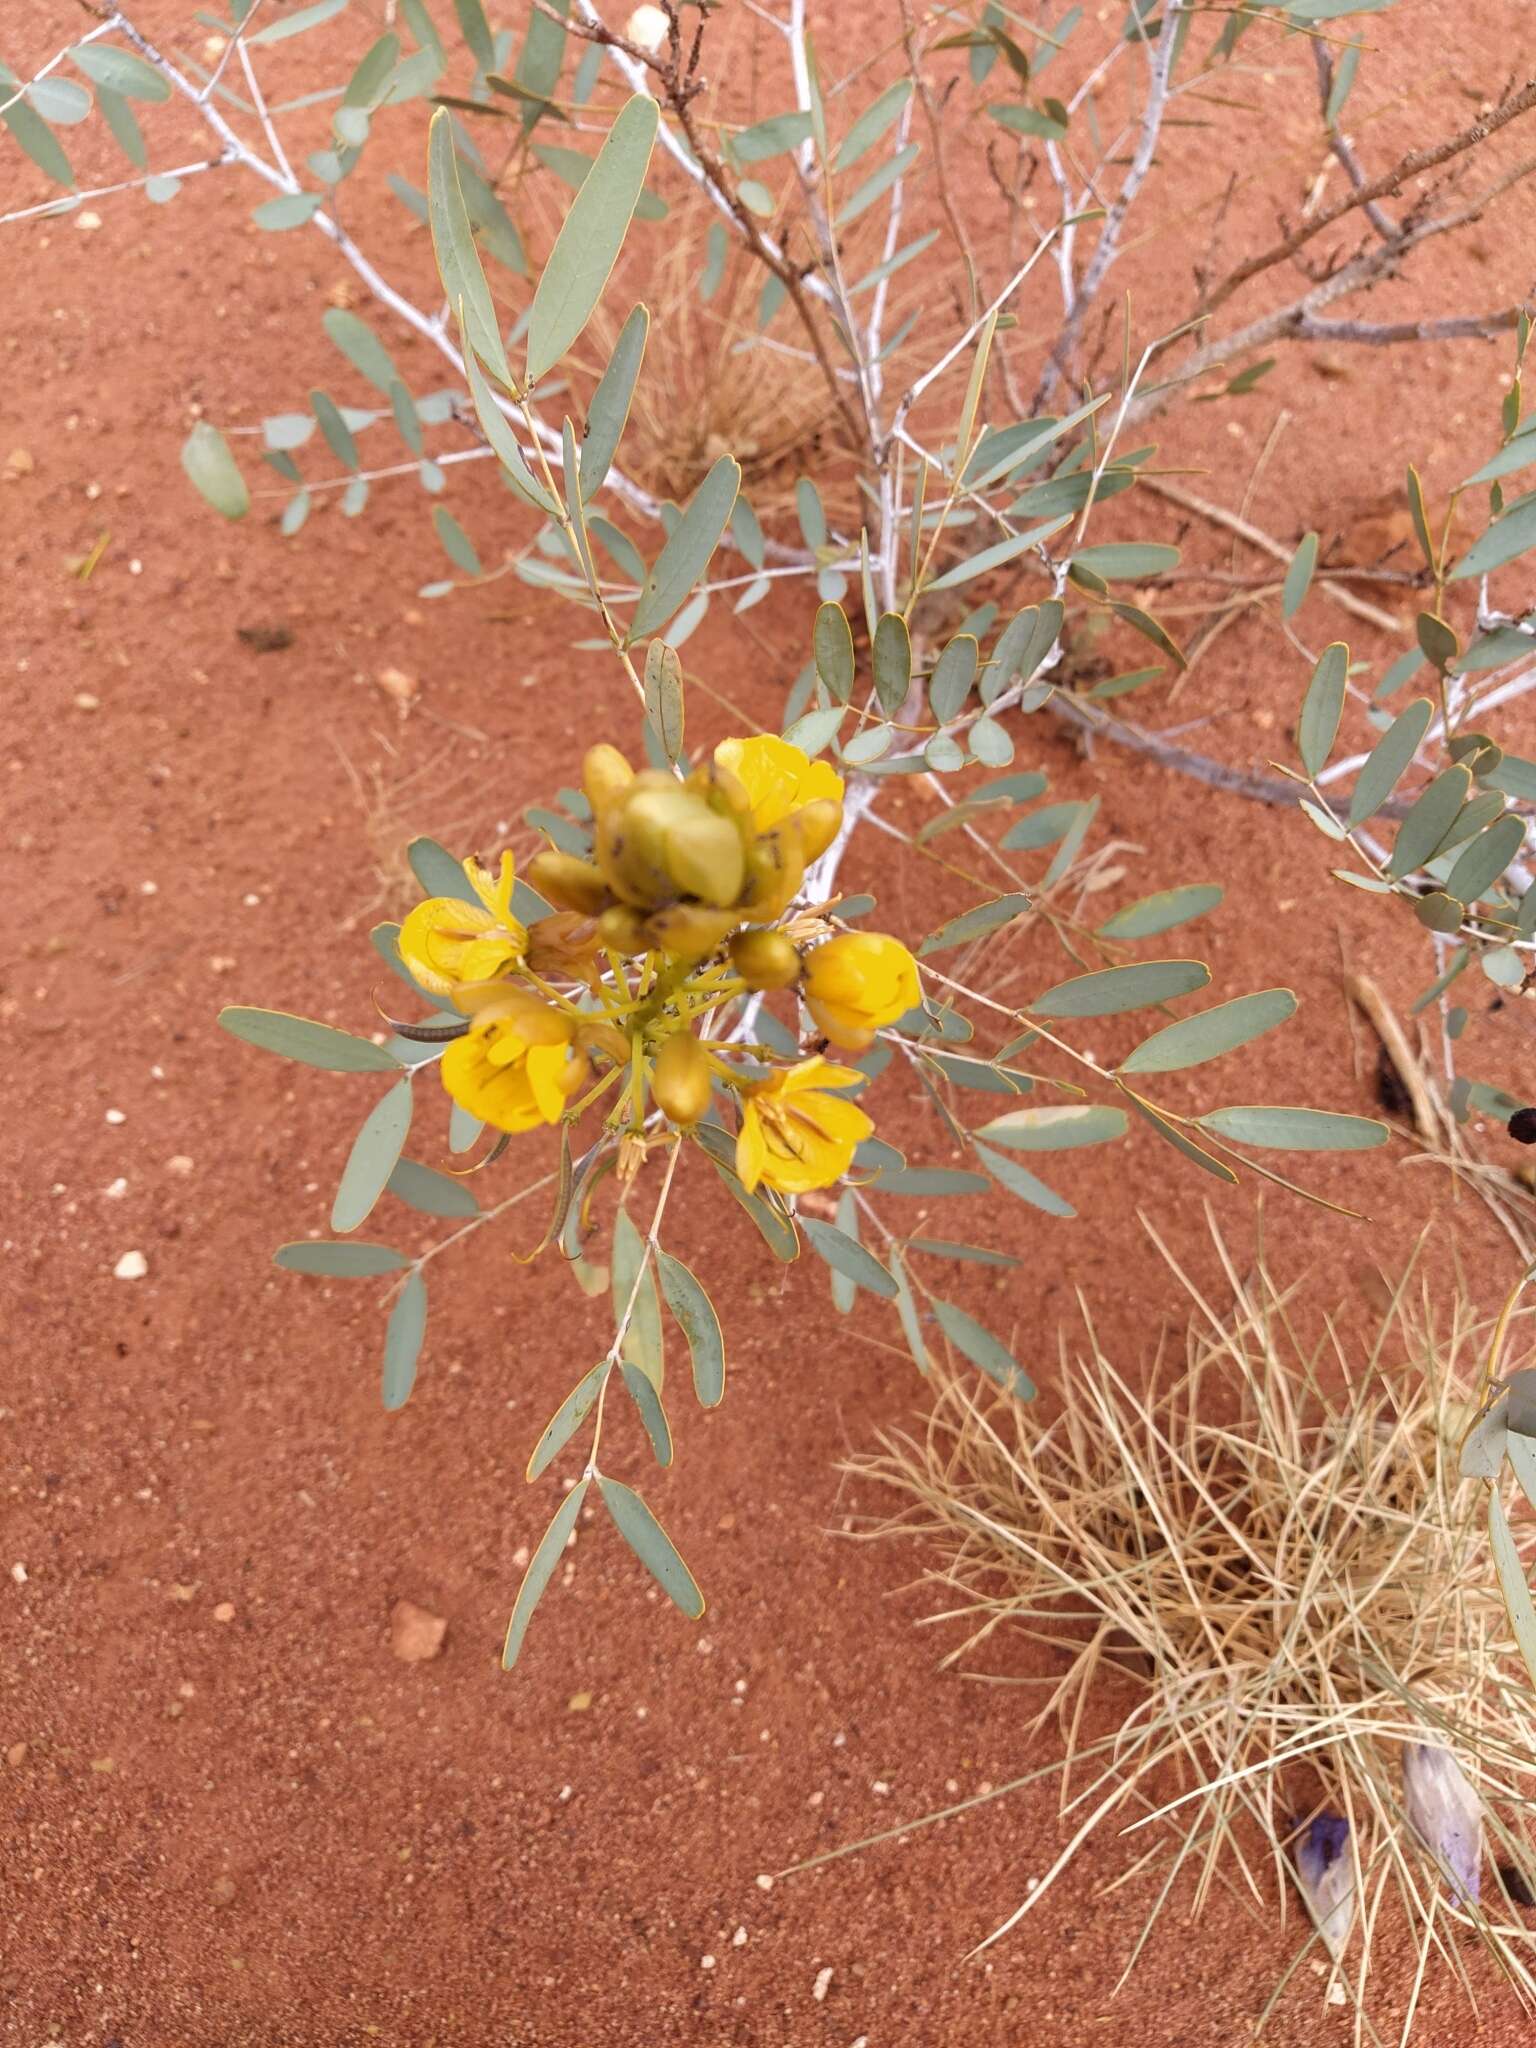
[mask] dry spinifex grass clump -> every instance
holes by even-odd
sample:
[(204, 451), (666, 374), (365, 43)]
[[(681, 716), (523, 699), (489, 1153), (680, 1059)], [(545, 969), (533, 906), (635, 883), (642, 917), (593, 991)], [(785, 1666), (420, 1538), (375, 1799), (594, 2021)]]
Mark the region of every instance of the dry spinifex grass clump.
[[(895, 1438), (857, 1468), (911, 1497), (892, 1525), (940, 1546), (947, 1619), (971, 1624), (952, 1664), (1002, 1630), (1022, 1630), (1066, 1655), (1039, 1720), (1055, 1715), (1063, 1732), (1062, 1813), (1074, 1831), (1054, 1866), (989, 1941), (1016, 1925), (1100, 1826), (1141, 1831), (1148, 1848), (1129, 1874), (1164, 1873), (1128, 1972), (1182, 1873), (1193, 1881), (1196, 1914), (1221, 1880), (1283, 1911), (1293, 1881), (1307, 1901), (1314, 1928), (1300, 1955), (1329, 1952), (1361, 2037), (1379, 2038), (1368, 2014), (1373, 1941), (1395, 1896), (1411, 1927), (1416, 1963), (1402, 2018), (1405, 2040), (1434, 1957), (1470, 1984), (1463, 1951), (1475, 1936), (1523, 1998), (1536, 1999), (1522, 1906), (1536, 1893), (1536, 1858), (1526, 1828), (1536, 1797), (1532, 1702), (1482, 1540), (1484, 1488), (1456, 1471), (1482, 1331), (1463, 1298), (1439, 1304), (1422, 1282), (1400, 1285), (1364, 1355), (1335, 1331), (1314, 1351), (1302, 1342), (1268, 1273), (1243, 1282), (1223, 1252), (1236, 1307), (1220, 1319), (1185, 1279), (1194, 1309), (1183, 1368), (1133, 1389), (1089, 1335), (1089, 1356), (1062, 1369), (1063, 1407), (1054, 1420), (948, 1379), (923, 1439)], [(1080, 1733), (1089, 1690), (1125, 1682), (1141, 1689), (1116, 1734), (1091, 1744)]]

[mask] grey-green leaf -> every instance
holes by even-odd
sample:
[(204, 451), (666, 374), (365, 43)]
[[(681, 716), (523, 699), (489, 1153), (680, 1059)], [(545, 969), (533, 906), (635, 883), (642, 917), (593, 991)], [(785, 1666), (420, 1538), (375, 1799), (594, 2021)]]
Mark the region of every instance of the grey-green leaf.
[(617, 339), (609, 363), (591, 399), (580, 459), (580, 487), (583, 498), (588, 498), (604, 483), (629, 416), (634, 388), (644, 355), (650, 320), (648, 309), (641, 303), (632, 310)]
[(451, 119), (447, 110), (439, 107), (430, 123), (428, 149), (429, 178), (428, 183), (429, 217), (436, 264), (449, 303), (463, 321), (469, 346), (510, 390), (512, 378), (500, 332), (500, 325), (485, 277), (459, 179)]
[(1121, 1073), (1169, 1072), (1190, 1068), (1234, 1050), (1287, 1021), (1298, 1009), (1294, 993), (1284, 988), (1271, 988), (1231, 1000), (1167, 1026), (1139, 1044), (1121, 1065)]
[(852, 633), (846, 614), (838, 603), (822, 603), (817, 609), (813, 626), (813, 645), (816, 670), (823, 684), (838, 703), (847, 704), (856, 678)]
[(650, 1377), (639, 1367), (627, 1361), (622, 1364), (623, 1382), (638, 1410), (657, 1462), (663, 1469), (671, 1465), (673, 1458), (673, 1443), (670, 1427), (660, 1395)]
[(1000, 928), (1030, 909), (1030, 900), (1026, 895), (1014, 893), (984, 903), (948, 922), (926, 938), (918, 949), (922, 958), (972, 941)]
[(1301, 541), (1287, 569), (1281, 590), (1281, 607), (1283, 619), (1290, 620), (1300, 607), (1311, 585), (1317, 562), (1320, 536), (1315, 532), (1308, 532)]
[(1501, 1591), (1512, 1629), (1532, 1683), (1536, 1685), (1536, 1612), (1520, 1551), (1512, 1532), (1501, 1500), (1496, 1489), (1489, 1496), (1489, 1522), (1490, 1544)]
[(932, 1304), (935, 1318), (947, 1338), (1005, 1392), (1023, 1400), (1033, 1399), (1036, 1392), (1033, 1383), (1005, 1346), (982, 1325), (954, 1304), (935, 1298)]
[(1384, 805), (1411, 764), (1433, 716), (1433, 706), (1427, 697), (1412, 700), (1377, 741), (1361, 770), (1350, 803), (1346, 822), (1352, 828), (1369, 820)]
[(442, 1218), (468, 1219), (481, 1213), (479, 1204), (466, 1179), (440, 1172), (409, 1159), (399, 1159), (388, 1179), (387, 1191), (421, 1213)]
[(0, 120), (33, 163), (57, 184), (73, 189), (76, 181), (69, 161), (53, 130), (30, 103), (22, 89), (22, 81), (4, 64), (0, 62)]
[(660, 640), (652, 640), (647, 649), (643, 683), (646, 714), (670, 762), (677, 763), (682, 757), (684, 742), (684, 706), (681, 663), (675, 650)]
[(856, 1284), (885, 1299), (893, 1299), (898, 1291), (897, 1283), (873, 1254), (855, 1238), (832, 1225), (803, 1214), (800, 1219), (801, 1226), (813, 1248), (827, 1264)]
[(382, 1402), (386, 1411), (394, 1412), (404, 1405), (412, 1392), (425, 1331), (428, 1304), (425, 1278), (419, 1268), (410, 1274), (393, 1308), (387, 1326), (381, 1377)]
[(1481, 899), (1498, 880), (1521, 851), (1525, 840), (1525, 824), (1521, 817), (1510, 812), (1471, 840), (1457, 858), (1444, 884), (1446, 892), (1461, 904), (1472, 904)]
[(1190, 884), (1164, 891), (1145, 897), (1115, 913), (1098, 929), (1101, 937), (1119, 940), (1137, 940), (1155, 936), (1207, 913), (1219, 904), (1223, 896), (1222, 886), (1213, 884)]
[(509, 1670), (516, 1664), (533, 1613), (555, 1570), (578, 1519), (590, 1481), (583, 1477), (566, 1496), (544, 1533), (528, 1565), (513, 1608), (502, 1657), (503, 1668)]
[(664, 1382), (664, 1346), (659, 1302), (647, 1255), (646, 1244), (626, 1209), (619, 1209), (615, 1219), (612, 1248), (612, 1294), (616, 1321), (629, 1317), (622, 1355), (646, 1373), (659, 1391)]
[(1180, 549), (1169, 545), (1149, 543), (1108, 543), (1079, 550), (1073, 557), (1073, 564), (1105, 580), (1129, 580), (1142, 581), (1165, 574), (1180, 563)]
[(704, 1598), (682, 1558), (649, 1507), (636, 1491), (600, 1473), (597, 1480), (605, 1505), (627, 1543), (671, 1600), (691, 1619), (698, 1619), (704, 1613)]
[(374, 1277), (403, 1270), (412, 1263), (407, 1256), (381, 1244), (362, 1241), (305, 1240), (284, 1244), (274, 1255), (274, 1263), (286, 1270), (327, 1277), (348, 1278)]
[(231, 1035), (253, 1046), (312, 1067), (339, 1072), (400, 1072), (400, 1063), (383, 1047), (333, 1027), (278, 1011), (238, 1006), (223, 1009), (217, 1020)]
[(141, 57), (114, 44), (97, 42), (75, 46), (70, 52), (71, 59), (94, 83), (124, 97), (149, 102), (164, 102), (170, 100), (172, 89), (170, 82), (161, 72)]
[(408, 1076), (386, 1091), (364, 1122), (353, 1145), (334, 1198), (330, 1221), (332, 1229), (345, 1234), (359, 1227), (368, 1217), (391, 1179), (410, 1128), (414, 1093)]
[(1402, 821), (1387, 870), (1389, 877), (1399, 879), (1431, 859), (1451, 832), (1471, 791), (1472, 779), (1469, 769), (1456, 763), (1439, 774), (1418, 797)]
[(956, 635), (947, 643), (934, 667), (929, 684), (929, 702), (934, 718), (945, 725), (959, 715), (976, 676), (978, 660), (978, 642), (972, 634), (962, 633)]
[(976, 1134), (1011, 1150), (1056, 1151), (1090, 1146), (1122, 1137), (1128, 1128), (1127, 1114), (1116, 1106), (1091, 1104), (1063, 1104), (1011, 1111), (980, 1126)]
[(531, 1481), (539, 1477), (568, 1442), (589, 1411), (611, 1368), (604, 1359), (582, 1376), (557, 1408), (534, 1447), (526, 1469), (526, 1478)]
[(1344, 702), (1349, 660), (1348, 647), (1336, 641), (1325, 648), (1315, 667), (1302, 703), (1297, 732), (1298, 747), (1307, 774), (1314, 779), (1326, 764), (1338, 730)]
[(1313, 1109), (1258, 1105), (1242, 1105), (1213, 1110), (1196, 1118), (1197, 1124), (1226, 1139), (1258, 1148), (1301, 1151), (1368, 1150), (1386, 1143), (1391, 1134), (1387, 1125), (1377, 1120)]
[(729, 520), (740, 487), (740, 470), (733, 458), (724, 455), (715, 462), (665, 544), (642, 589), (628, 632), (631, 641), (654, 633), (672, 617), (706, 569)]
[(726, 1363), (719, 1320), (707, 1293), (687, 1265), (670, 1254), (658, 1249), (656, 1260), (662, 1291), (668, 1307), (681, 1328), (689, 1347), (696, 1395), (703, 1407), (718, 1405), (725, 1391)]
[(1071, 1219), (1077, 1214), (1073, 1205), (1019, 1163), (973, 1137), (972, 1148), (997, 1181), (1014, 1194), (1042, 1212), (1063, 1219)]
[(1450, 572), (1450, 580), (1459, 580), (1491, 573), (1536, 545), (1536, 494), (1523, 498), (1486, 530)]
[(574, 198), (540, 278), (529, 316), (527, 338), (527, 377), (532, 384), (548, 373), (577, 339), (597, 305), (618, 256), (641, 191), (659, 121), (659, 105), (646, 94), (637, 94), (621, 109), (591, 169)]
[(897, 715), (904, 703), (910, 687), (912, 667), (912, 655), (910, 637), (906, 622), (899, 614), (887, 613), (879, 617), (873, 641), (873, 670), (876, 695), (882, 710), (889, 716)]
[(220, 514), (230, 520), (242, 518), (250, 509), (251, 500), (248, 486), (222, 434), (209, 421), (198, 421), (182, 446), (181, 459), (185, 472), (202, 497)]
[(1028, 1005), (1028, 1013), (1057, 1018), (1082, 1018), (1114, 1015), (1159, 1004), (1193, 992), (1209, 983), (1210, 973), (1203, 963), (1190, 960), (1162, 960), (1106, 969), (1078, 976), (1050, 988)]

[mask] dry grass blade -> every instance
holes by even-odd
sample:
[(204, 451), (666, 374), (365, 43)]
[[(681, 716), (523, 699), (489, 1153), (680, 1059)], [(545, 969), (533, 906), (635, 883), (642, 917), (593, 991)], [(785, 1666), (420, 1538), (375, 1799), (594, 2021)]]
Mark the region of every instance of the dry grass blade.
[[(940, 1550), (945, 1622), (966, 1628), (949, 1664), (1009, 1631), (1049, 1645), (1064, 1662), (1032, 1727), (1053, 1719), (1062, 1733), (1061, 1812), (1071, 1836), (1054, 1866), (982, 1947), (1015, 1926), (1098, 1829), (1111, 1825), (1150, 1844), (1124, 1883), (1166, 1866), (1128, 1972), (1178, 1885), (1198, 1913), (1219, 1883), (1284, 1917), (1297, 1885), (1315, 1916), (1303, 1953), (1332, 1955), (1331, 1995), (1354, 2004), (1356, 2040), (1374, 2039), (1386, 2003), (1408, 2039), (1429, 1969), (1447, 1966), (1471, 1989), (1466, 1951), (1479, 1944), (1520, 1999), (1536, 2007), (1531, 1936), (1515, 1906), (1536, 1891), (1536, 1756), (1530, 1696), (1481, 1537), (1485, 1488), (1459, 1476), (1456, 1459), (1487, 1330), (1457, 1292), (1447, 1305), (1409, 1272), (1364, 1348), (1332, 1327), (1315, 1347), (1299, 1337), (1288, 1296), (1263, 1268), (1244, 1280), (1222, 1249), (1235, 1306), (1221, 1318), (1195, 1293), (1182, 1363), (1159, 1362), (1144, 1390), (1122, 1378), (1088, 1326), (1086, 1356), (1063, 1370), (1060, 1412), (998, 1401), (970, 1379), (944, 1379), (924, 1436), (891, 1438), (855, 1468), (903, 1496), (899, 1513), (868, 1533), (913, 1535)], [(1372, 1949), (1393, 1896), (1413, 1935), (1413, 1980), (1388, 1996), (1372, 1971)], [(1110, 1745), (1083, 1742), (1084, 1703), (1116, 1675), (1136, 1692)]]

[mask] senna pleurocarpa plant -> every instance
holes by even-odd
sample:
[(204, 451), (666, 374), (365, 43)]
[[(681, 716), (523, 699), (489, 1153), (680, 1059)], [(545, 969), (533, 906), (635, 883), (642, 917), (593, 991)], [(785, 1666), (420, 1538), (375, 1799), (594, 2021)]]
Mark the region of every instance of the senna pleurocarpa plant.
[[(515, 1662), (532, 1612), (592, 1489), (660, 1585), (688, 1615), (703, 1611), (699, 1587), (643, 1496), (602, 1467), (603, 1446), (622, 1387), (661, 1465), (674, 1456), (665, 1380), (664, 1305), (687, 1339), (696, 1394), (711, 1406), (725, 1390), (725, 1340), (703, 1276), (668, 1241), (668, 1201), (684, 1163), (748, 1213), (775, 1259), (792, 1261), (806, 1241), (829, 1268), (839, 1308), (865, 1293), (889, 1304), (919, 1368), (946, 1344), (1020, 1399), (1034, 1390), (1004, 1339), (928, 1282), (934, 1262), (1014, 1266), (1016, 1255), (905, 1230), (888, 1204), (1004, 1191), (1038, 1214), (1070, 1218), (1071, 1202), (1023, 1160), (1124, 1138), (1134, 1119), (1189, 1165), (1229, 1185), (1254, 1150), (1364, 1149), (1386, 1138), (1380, 1123), (1317, 1109), (1237, 1104), (1190, 1112), (1155, 1099), (1156, 1078), (1233, 1053), (1294, 1014), (1295, 997), (1273, 987), (1179, 1017), (1170, 1008), (1211, 981), (1196, 958), (1129, 959), (1129, 948), (1209, 911), (1222, 892), (1201, 884), (1154, 893), (1091, 927), (1081, 915), (1092, 803), (1030, 809), (1046, 778), (1027, 770), (984, 784), (921, 830), (920, 852), (947, 826), (1011, 880), (921, 936), (870, 929), (875, 903), (840, 893), (837, 876), (849, 837), (892, 773), (940, 774), (1014, 755), (1005, 720), (1050, 694), (1039, 672), (1062, 633), (1062, 599), (1025, 607), (982, 653), (983, 615), (923, 663), (908, 621), (943, 522), (912, 527), (908, 599), (871, 620), (871, 676), (861, 678), (847, 613), (822, 600), (802, 702), (783, 734), (747, 733), (688, 754), (682, 662), (660, 630), (703, 576), (738, 499), (738, 466), (722, 456), (679, 519), (625, 617), (593, 559), (588, 505), (617, 449), (645, 346), (644, 308), (633, 314), (591, 406), (584, 442), (565, 420), (558, 466), (534, 432), (520, 444), (509, 429), (591, 318), (641, 191), (658, 108), (639, 96), (621, 109), (542, 271), (526, 320), (523, 370), (514, 373), (474, 245), (447, 121), (431, 128), (429, 191), (437, 265), (460, 332), (473, 406), (517, 491), (547, 516), (637, 700), (645, 765), (603, 740), (585, 750), (578, 789), (526, 814), (546, 842), (518, 876), (511, 855), (459, 862), (430, 840), (410, 849), (426, 898), (373, 944), (427, 1014), (393, 1017), (385, 1044), (266, 1009), (232, 1008), (221, 1020), (241, 1040), (312, 1065), (388, 1076), (350, 1154), (331, 1214), (338, 1237), (283, 1246), (278, 1264), (302, 1272), (389, 1280), (382, 1392), (391, 1409), (410, 1397), (426, 1330), (428, 1262), (542, 1192), (548, 1207), (536, 1254), (567, 1259), (588, 1291), (612, 1290), (613, 1337), (557, 1407), (528, 1460), (536, 1479), (585, 1431), (584, 1464), (533, 1553), (513, 1610), (504, 1661)], [(558, 1164), (487, 1207), (462, 1173), (403, 1156), (419, 1084), (434, 1069), (449, 1100), (449, 1156), (480, 1146), (487, 1171), (545, 1127), (558, 1133)], [(875, 1083), (894, 1060), (918, 1076), (960, 1168), (916, 1166), (876, 1128)], [(1076, 971), (1023, 1000), (976, 985), (976, 973), (1035, 923), (1054, 931)], [(417, 1256), (353, 1237), (386, 1193), (455, 1227)], [(1156, 1027), (1110, 1070), (1073, 1041), (1075, 1026), (1142, 1010), (1161, 1012)], [(966, 1090), (1025, 1103), (968, 1126), (952, 1105)], [(962, 443), (972, 449), (987, 335), (981, 335)], [(994, 849), (977, 823), (1004, 810), (1021, 813)], [(942, 863), (975, 893), (986, 885), (958, 859)], [(1050, 850), (1036, 882), (1015, 863)]]

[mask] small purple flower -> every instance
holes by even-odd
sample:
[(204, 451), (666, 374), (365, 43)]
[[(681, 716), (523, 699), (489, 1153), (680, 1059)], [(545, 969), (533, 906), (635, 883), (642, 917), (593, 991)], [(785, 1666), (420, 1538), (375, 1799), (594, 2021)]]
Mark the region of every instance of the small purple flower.
[(1482, 1815), (1480, 1799), (1451, 1752), (1437, 1745), (1407, 1745), (1403, 1761), (1404, 1802), (1408, 1820), (1445, 1874), (1458, 1898), (1471, 1903), (1479, 1897), (1482, 1842)]
[(1347, 1943), (1355, 1911), (1355, 1887), (1349, 1823), (1341, 1814), (1327, 1809), (1313, 1818), (1298, 1839), (1295, 1854), (1297, 1882), (1320, 1934), (1332, 1957), (1337, 1961)]

